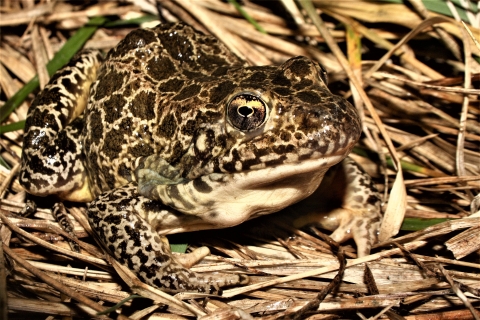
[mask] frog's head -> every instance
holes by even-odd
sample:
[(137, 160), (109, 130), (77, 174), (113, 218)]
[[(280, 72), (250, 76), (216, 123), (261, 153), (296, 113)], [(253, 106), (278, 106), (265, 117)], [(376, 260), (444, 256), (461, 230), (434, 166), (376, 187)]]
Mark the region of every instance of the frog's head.
[(235, 139), (236, 143), (230, 149), (227, 155), (219, 162), (222, 169), (229, 172), (251, 170), (287, 164), (295, 165), (301, 162), (312, 160), (317, 163), (327, 160), (322, 166), (331, 166), (345, 157), (357, 141), (361, 133), (360, 121), (355, 109), (345, 99), (331, 94), (326, 85), (325, 72), (320, 65), (304, 57), (296, 57), (277, 67), (265, 68), (264, 74), (268, 76), (261, 85), (250, 83), (244, 80), (228, 99), (225, 112), (227, 134)]
[[(250, 67), (239, 67), (228, 70), (219, 78), (225, 81), (217, 82), (200, 95), (209, 93), (209, 103), (196, 114), (197, 119), (206, 119), (206, 114), (210, 109), (210, 120), (199, 123), (186, 153), (177, 161), (178, 165), (172, 165), (172, 172), (182, 172), (181, 178), (168, 185), (157, 186), (154, 197), (183, 212), (198, 215), (210, 216), (217, 226), (236, 224), (254, 216), (275, 212), (310, 195), (319, 185), (326, 170), (343, 159), (351, 150), (359, 138), (361, 131), (360, 119), (353, 106), (342, 98), (331, 94), (326, 85), (325, 72), (318, 64), (305, 57), (295, 57), (280, 66)], [(152, 195), (152, 189), (139, 187), (140, 193)]]

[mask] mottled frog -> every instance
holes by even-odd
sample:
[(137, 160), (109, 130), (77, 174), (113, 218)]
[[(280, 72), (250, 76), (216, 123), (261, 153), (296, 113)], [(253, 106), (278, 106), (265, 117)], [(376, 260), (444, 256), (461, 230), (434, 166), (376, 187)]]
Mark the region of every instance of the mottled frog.
[[(315, 62), (305, 57), (295, 57), (278, 66), (249, 66), (215, 38), (201, 33), (181, 23), (160, 25), (152, 29), (139, 29), (132, 32), (103, 58), (98, 51), (83, 51), (66, 66), (57, 72), (31, 105), (26, 122), (20, 181), (29, 193), (40, 196), (55, 195), (61, 199), (88, 203), (88, 220), (103, 244), (118, 260), (133, 270), (148, 284), (177, 291), (217, 292), (220, 285), (237, 284), (237, 279), (214, 284), (207, 275), (195, 274), (177, 263), (161, 235), (195, 230), (230, 227), (252, 218), (276, 212), (295, 204), (290, 213), (296, 216), (300, 210), (308, 211), (306, 217), (296, 219), (297, 222), (315, 222), (327, 229), (334, 230), (333, 239), (340, 241), (353, 237), (357, 244), (359, 255), (366, 255), (375, 239), (380, 219), (379, 198), (370, 180), (347, 156), (361, 135), (361, 125), (357, 112), (345, 99), (331, 94), (326, 85), (324, 70)], [(339, 190), (339, 178), (347, 182), (346, 196), (340, 208), (327, 212), (318, 204)], [(329, 185), (319, 186), (327, 170), (338, 163), (343, 173), (329, 175)]]

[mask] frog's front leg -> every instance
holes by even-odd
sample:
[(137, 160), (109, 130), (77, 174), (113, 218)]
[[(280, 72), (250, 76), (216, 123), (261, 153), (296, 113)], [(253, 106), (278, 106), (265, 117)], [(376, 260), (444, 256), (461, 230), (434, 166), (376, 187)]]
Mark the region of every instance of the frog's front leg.
[(211, 274), (199, 275), (185, 268), (173, 257), (169, 248), (155, 229), (142, 217), (154, 215), (158, 217), (176, 215), (170, 208), (157, 201), (138, 195), (136, 183), (131, 183), (123, 187), (109, 191), (101, 195), (88, 205), (88, 216), (90, 224), (98, 235), (101, 241), (117, 260), (131, 269), (145, 282), (156, 287), (167, 289), (175, 292), (186, 291), (213, 293), (218, 293), (221, 287), (241, 284), (246, 280), (242, 277), (237, 275), (215, 275)]
[(315, 224), (325, 229), (332, 231), (331, 238), (340, 243), (353, 238), (357, 246), (357, 253), (359, 257), (368, 255), (372, 246), (376, 242), (381, 221), (381, 200), (370, 176), (363, 171), (355, 161), (348, 157), (328, 171), (318, 189), (309, 197), (289, 209), (291, 216), (299, 211), (306, 213), (294, 220), (294, 226), (299, 227), (309, 224)]
[(80, 138), (83, 127), (83, 119), (79, 116), (86, 107), (92, 81), (96, 78), (97, 70), (101, 62), (102, 58), (98, 51), (86, 50), (74, 57), (71, 62), (56, 73), (41, 93), (37, 96), (29, 109), (26, 121), (22, 155), (22, 166), (19, 178), (20, 182), (30, 194), (42, 196), (56, 194), (62, 199), (74, 201), (90, 201), (92, 197), (89, 190)]

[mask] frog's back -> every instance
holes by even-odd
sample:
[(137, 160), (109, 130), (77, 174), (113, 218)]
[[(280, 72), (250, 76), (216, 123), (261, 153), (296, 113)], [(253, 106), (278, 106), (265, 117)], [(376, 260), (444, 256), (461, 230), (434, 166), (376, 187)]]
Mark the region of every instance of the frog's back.
[[(86, 113), (83, 133), (87, 167), (91, 179), (92, 193), (97, 194), (109, 189), (123, 185), (134, 179), (134, 168), (136, 159), (154, 154), (160, 155), (171, 163), (187, 151), (196, 124), (195, 118), (201, 106), (205, 104), (202, 83), (211, 80), (217, 69), (221, 74), (226, 66), (241, 66), (245, 63), (231, 52), (220, 42), (214, 38), (195, 31), (190, 27), (183, 24), (163, 24), (151, 29), (139, 29), (132, 32), (113, 49), (109, 52), (100, 70), (96, 81), (93, 85)], [(182, 103), (188, 99), (188, 104)]]

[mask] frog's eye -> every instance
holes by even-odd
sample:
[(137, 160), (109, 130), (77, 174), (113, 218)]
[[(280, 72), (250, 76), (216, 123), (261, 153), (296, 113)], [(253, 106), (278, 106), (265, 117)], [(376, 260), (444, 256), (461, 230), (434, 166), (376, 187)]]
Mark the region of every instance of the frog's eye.
[(244, 132), (252, 131), (258, 129), (265, 121), (267, 113), (267, 104), (262, 99), (252, 94), (246, 93), (242, 93), (233, 97), (229, 102), (227, 106), (227, 116), (232, 126)]

